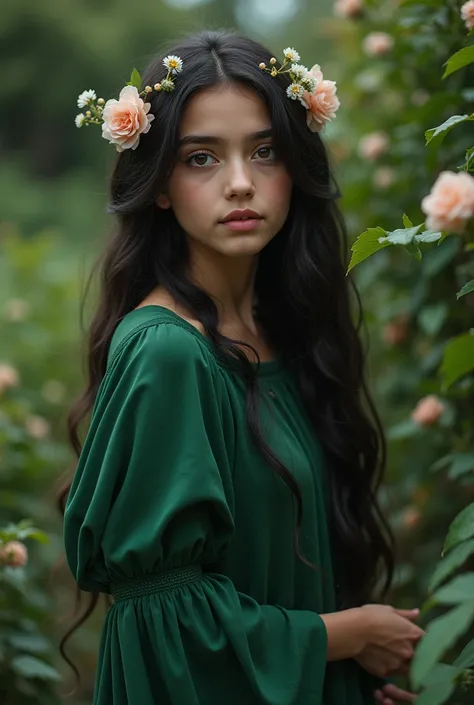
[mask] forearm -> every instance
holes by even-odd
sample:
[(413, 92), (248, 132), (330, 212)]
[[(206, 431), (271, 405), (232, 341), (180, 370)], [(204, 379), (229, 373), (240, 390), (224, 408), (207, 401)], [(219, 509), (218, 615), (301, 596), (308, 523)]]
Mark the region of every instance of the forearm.
[(327, 633), (327, 661), (335, 661), (353, 658), (359, 654), (363, 646), (363, 628), (360, 609), (356, 608), (333, 613), (323, 614), (320, 615), (325, 624)]

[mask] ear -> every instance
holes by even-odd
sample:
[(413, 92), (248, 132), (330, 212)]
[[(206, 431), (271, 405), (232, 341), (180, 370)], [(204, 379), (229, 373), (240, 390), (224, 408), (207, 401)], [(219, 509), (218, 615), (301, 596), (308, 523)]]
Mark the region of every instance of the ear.
[(165, 194), (161, 193), (163, 194), (159, 194), (156, 200), (156, 205), (161, 209), (165, 210), (171, 208), (171, 203), (169, 197)]

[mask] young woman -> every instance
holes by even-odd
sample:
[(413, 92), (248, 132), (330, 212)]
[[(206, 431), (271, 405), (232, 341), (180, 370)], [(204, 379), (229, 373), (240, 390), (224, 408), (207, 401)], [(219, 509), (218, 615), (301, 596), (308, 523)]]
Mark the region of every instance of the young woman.
[[(120, 151), (111, 182), (110, 212), (117, 215), (118, 227), (103, 259), (101, 299), (89, 333), (89, 385), (70, 419), (73, 445), (81, 453), (65, 510), (65, 544), (68, 563), (81, 590), (112, 595), (101, 641), (94, 700), (95, 705), (362, 705), (412, 700), (411, 695), (377, 679), (406, 671), (422, 631), (414, 622), (417, 613), (371, 603), (379, 586), (389, 586), (393, 566), (391, 538), (375, 498), (386, 455), (383, 434), (363, 379), (363, 352), (352, 318), (344, 230), (335, 202), (338, 196), (319, 131), (338, 107), (334, 83), (324, 79), (318, 66), (306, 70), (292, 48), (280, 63), (260, 44), (228, 33), (206, 32), (188, 38), (148, 66), (140, 91), (128, 84), (117, 101), (97, 100), (93, 90), (80, 94), (79, 105), (89, 110), (75, 121), (101, 124), (103, 136)], [(82, 450), (78, 438), (78, 423), (92, 410), (92, 418)]]

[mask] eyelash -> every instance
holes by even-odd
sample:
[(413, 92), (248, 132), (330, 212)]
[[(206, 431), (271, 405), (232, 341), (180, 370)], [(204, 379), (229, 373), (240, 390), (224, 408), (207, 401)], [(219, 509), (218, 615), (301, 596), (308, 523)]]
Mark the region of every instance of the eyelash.
[[(212, 155), (207, 152), (203, 151), (198, 151), (188, 156), (185, 160), (187, 164), (193, 168), (205, 168), (211, 165), (198, 165), (192, 164), (191, 160), (196, 157), (201, 156), (207, 156), (212, 157)], [(257, 149), (255, 153), (257, 153), (262, 150), (274, 150), (273, 145), (263, 145)], [(272, 158), (263, 159), (263, 161), (267, 161), (272, 162), (276, 161), (276, 155)]]

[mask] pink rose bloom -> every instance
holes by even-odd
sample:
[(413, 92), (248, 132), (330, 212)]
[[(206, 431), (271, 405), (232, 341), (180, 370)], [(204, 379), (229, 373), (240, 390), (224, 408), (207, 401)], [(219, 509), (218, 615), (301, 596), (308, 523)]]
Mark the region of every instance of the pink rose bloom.
[(385, 132), (379, 131), (368, 134), (360, 139), (358, 147), (359, 154), (365, 159), (369, 161), (375, 161), (387, 151), (389, 144), (389, 139)]
[(0, 563), (12, 567), (22, 567), (26, 565), (28, 558), (28, 552), (26, 546), (22, 543), (18, 541), (10, 541), (0, 548)]
[(126, 86), (120, 93), (119, 100), (111, 99), (105, 103), (103, 114), (102, 136), (111, 143), (115, 144), (118, 153), (130, 148), (134, 151), (138, 146), (140, 135), (148, 133), (155, 116), (148, 114), (151, 107), (150, 103), (146, 103), (140, 98), (137, 88), (133, 86)]
[(50, 428), (49, 424), (44, 418), (37, 416), (32, 415), (28, 416), (25, 422), (25, 426), (27, 430), (31, 437), (40, 440), (46, 437), (49, 432)]
[(382, 333), (383, 339), (386, 344), (392, 347), (402, 344), (407, 339), (408, 333), (408, 319), (404, 317), (399, 318), (399, 319), (391, 321), (384, 326)]
[(384, 189), (389, 188), (393, 184), (395, 180), (396, 173), (392, 167), (384, 166), (377, 169), (374, 175), (374, 184), (377, 188)]
[(379, 56), (387, 54), (393, 48), (394, 42), (393, 38), (388, 34), (384, 32), (372, 32), (366, 36), (363, 42), (363, 49), (368, 56)]
[(462, 19), (463, 19), (468, 30), (474, 29), (474, 0), (469, 0), (464, 4), (463, 4), (460, 11)]
[(436, 395), (428, 395), (420, 400), (411, 415), (411, 419), (416, 423), (422, 426), (430, 426), (435, 424), (439, 419), (445, 410), (445, 406)]
[(334, 7), (334, 12), (337, 16), (345, 18), (351, 18), (356, 17), (362, 13), (364, 6), (363, 0), (336, 0)]
[(6, 389), (12, 387), (17, 386), (19, 382), (19, 377), (17, 372), (14, 368), (9, 365), (5, 364), (0, 364), (0, 395)]
[(319, 65), (315, 64), (309, 72), (318, 82), (315, 91), (311, 94), (306, 90), (302, 97), (302, 102), (307, 106), (307, 125), (312, 132), (319, 132), (326, 122), (330, 121), (334, 118), (337, 111), (340, 106), (340, 102), (336, 95), (336, 82), (324, 79)]
[(474, 214), (474, 178), (465, 172), (454, 173), (454, 172), (445, 171), (440, 173), (429, 195), (422, 200), (421, 207), (423, 211), (427, 216), (426, 224), (429, 230), (462, 233), (468, 221)]

